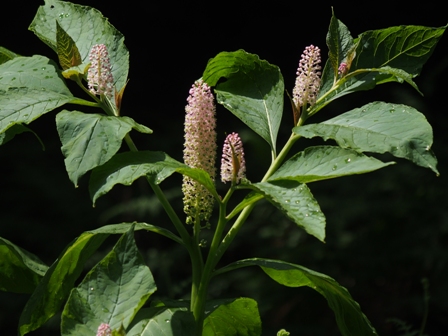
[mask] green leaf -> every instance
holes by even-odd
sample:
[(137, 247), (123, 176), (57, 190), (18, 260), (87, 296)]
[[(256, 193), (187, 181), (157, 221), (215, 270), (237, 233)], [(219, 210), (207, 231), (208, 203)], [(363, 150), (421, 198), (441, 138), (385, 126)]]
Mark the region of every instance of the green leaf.
[(129, 152), (117, 154), (113, 158), (103, 165), (94, 169), (92, 172), (89, 184), (89, 189), (92, 200), (94, 204), (98, 198), (110, 191), (116, 184), (130, 185), (137, 179), (143, 176), (150, 175), (157, 185), (175, 172), (186, 175), (206, 186), (209, 191), (218, 198), (214, 184), (210, 177), (205, 171), (188, 167), (188, 166), (173, 159), (163, 152), (139, 151), (141, 152)]
[(167, 336), (178, 336), (183, 335), (188, 336), (194, 334), (195, 325), (192, 313), (188, 311), (188, 308), (184, 307), (176, 308), (170, 307), (153, 307), (149, 308), (141, 309), (134, 319), (129, 331), (127, 332), (126, 336), (152, 336), (156, 335)]
[(433, 138), (432, 129), (423, 114), (411, 107), (404, 105), (379, 102), (373, 102), (318, 124), (311, 124), (293, 128), (294, 133), (309, 138), (317, 136), (323, 137), (324, 140), (333, 139), (343, 148), (351, 148), (357, 151), (381, 153), (389, 152), (397, 157), (408, 159), (420, 166), (429, 168), (438, 174), (436, 167), (437, 161), (431, 149)]
[(314, 147), (310, 147), (292, 157), (281, 166), (269, 179), (269, 181), (282, 180), (294, 180), (302, 183), (306, 183), (328, 179), (356, 174), (361, 174), (369, 172), (394, 164), (394, 162), (384, 163), (374, 158), (366, 156), (352, 149), (346, 149), (334, 146), (318, 146)]
[(0, 47), (0, 65), (14, 58), (20, 56), (15, 53), (3, 47)]
[(55, 64), (46, 57), (36, 55), (31, 57), (17, 57), (5, 63), (0, 65), (0, 133), (2, 133), (14, 125), (19, 124), (28, 124), (48, 112), (62, 105), (71, 101), (73, 97), (55, 68)]
[(372, 326), (367, 318), (362, 312), (358, 303), (352, 298), (347, 289), (341, 286), (332, 278), (324, 274), (316, 272), (299, 265), (292, 264), (282, 261), (254, 258), (235, 262), (219, 270), (219, 274), (242, 267), (253, 266), (258, 266), (275, 281), (285, 286), (292, 287), (301, 287), (306, 286), (315, 290), (323, 296), (327, 301), (329, 306), (333, 311), (340, 331), (343, 336), (360, 336), (377, 335), (376, 331)]
[(229, 219), (233, 218), (236, 215), (246, 207), (254, 203), (255, 203), (263, 198), (263, 195), (262, 195), (257, 192), (252, 191), (239, 203), (238, 204), (226, 218)]
[(20, 318), (19, 325), (19, 331), (21, 336), (35, 330), (41, 326), (49, 319), (58, 312), (67, 298), (77, 279), (83, 270), (86, 261), (98, 248), (107, 237), (111, 234), (122, 234), (128, 231), (131, 226), (135, 225), (135, 230), (145, 230), (159, 233), (174, 240), (178, 241), (181, 240), (167, 230), (143, 223), (123, 223), (121, 224), (105, 226), (95, 230), (85, 232), (66, 247), (59, 257), (45, 274), (30, 298), (25, 307)]
[(237, 298), (239, 299), (221, 300), (217, 300), (207, 303), (206, 310), (206, 316), (203, 327), (203, 336), (213, 336), (217, 335), (236, 336), (260, 336), (262, 331), (261, 326), (261, 322), (256, 301), (249, 298)]
[(72, 38), (78, 49), (83, 63), (89, 63), (88, 55), (93, 45), (98, 44), (105, 44), (108, 49), (116, 90), (119, 91), (125, 86), (127, 80), (129, 67), (129, 53), (124, 44), (124, 36), (110, 24), (107, 19), (97, 10), (88, 6), (83, 6), (64, 1), (49, 0), (45, 0), (45, 6), (40, 6), (29, 28), (32, 31), (45, 43), (57, 53), (57, 32), (56, 21), (67, 34)]
[[(203, 75), (203, 79), (211, 86), (216, 86), (215, 92), (217, 96), (217, 101), (222, 104), (249, 127), (269, 143), (274, 153), (276, 152), (276, 139), (283, 112), (283, 106), (284, 84), (282, 75), (278, 67), (270, 64), (266, 61), (262, 60), (256, 55), (247, 53), (243, 49), (233, 52), (222, 52), (209, 61)], [(221, 78), (227, 78), (224, 82), (217, 84)]]
[(9, 292), (24, 293), (32, 293), (43, 276), (48, 269), (48, 267), (36, 256), (5, 239), (0, 237), (0, 290)]
[(101, 323), (107, 323), (113, 329), (119, 329), (122, 324), (125, 329), (129, 325), (136, 314), (146, 301), (157, 289), (152, 275), (145, 263), (135, 243), (133, 225), (129, 230), (122, 236), (109, 254), (105, 257), (88, 273), (79, 286), (71, 291), (69, 298), (62, 314), (61, 327), (62, 335), (80, 335), (95, 334)]
[(314, 198), (307, 186), (296, 181), (286, 180), (263, 182), (252, 184), (251, 187), (264, 195), (266, 199), (287, 215), (290, 219), (305, 230), (309, 234), (324, 242), (325, 236), (325, 218), (317, 202)]
[(46, 149), (42, 141), (36, 133), (27, 127), (23, 125), (19, 124), (14, 124), (13, 126), (7, 129), (4, 133), (0, 133), (0, 145), (2, 145), (8, 142), (13, 139), (16, 135), (26, 132), (30, 132), (33, 133), (42, 146), (42, 150)]
[(337, 77), (338, 73), (338, 69), (341, 62), (346, 61), (347, 56), (354, 45), (353, 39), (346, 25), (345, 25), (335, 17), (333, 13), (330, 23), (329, 30), (326, 39), (327, 45), (329, 49), (329, 63), (332, 65), (334, 77)]
[(349, 74), (342, 78), (337, 84), (333, 86), (334, 71), (329, 60), (326, 65), (323, 74), (323, 85), (316, 103), (311, 114), (315, 113), (333, 100), (353, 92), (373, 89), (376, 85), (394, 81), (402, 83), (406, 82), (418, 90), (417, 85), (411, 80), (420, 74), (421, 69), (431, 55), (447, 27), (436, 28), (419, 26), (398, 26), (385, 29), (368, 31), (360, 35), (354, 42), (356, 46), (356, 56), (351, 64)]
[(71, 37), (64, 30), (59, 24), (56, 20), (56, 30), (57, 52), (60, 64), (63, 70), (69, 69), (69, 68), (80, 65), (82, 62), (81, 57), (75, 43)]
[(153, 133), (150, 129), (142, 125), (136, 123), (133, 119), (126, 117), (107, 116), (98, 114), (87, 114), (80, 112), (63, 110), (56, 116), (56, 122), (58, 131), (62, 144), (62, 151), (66, 159), (65, 160), (66, 169), (71, 180), (76, 186), (80, 177), (90, 170), (105, 163), (112, 158), (115, 153), (120, 149), (123, 138), (133, 129), (143, 133)]

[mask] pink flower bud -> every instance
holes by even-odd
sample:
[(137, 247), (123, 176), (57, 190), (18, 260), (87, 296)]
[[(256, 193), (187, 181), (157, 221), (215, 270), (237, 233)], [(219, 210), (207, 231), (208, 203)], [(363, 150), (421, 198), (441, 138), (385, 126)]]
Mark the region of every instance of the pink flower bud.
[(97, 330), (97, 332), (96, 336), (111, 336), (111, 329), (109, 325), (105, 323), (101, 323)]
[(241, 179), (245, 177), (246, 168), (245, 163), (243, 146), (240, 138), (237, 133), (232, 133), (227, 136), (225, 140), (223, 148), (223, 152), (221, 162), (221, 178), (222, 182), (229, 182), (240, 183)]

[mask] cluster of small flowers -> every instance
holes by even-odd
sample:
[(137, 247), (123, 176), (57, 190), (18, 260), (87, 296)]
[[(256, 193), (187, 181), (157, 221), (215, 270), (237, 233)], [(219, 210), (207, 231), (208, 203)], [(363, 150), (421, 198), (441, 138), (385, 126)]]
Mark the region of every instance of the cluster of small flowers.
[(301, 107), (307, 104), (311, 106), (315, 104), (320, 86), (321, 66), (319, 65), (321, 62), (320, 49), (310, 44), (304, 51), (301, 57), (299, 64), (295, 86), (293, 90), (293, 100), (296, 106), (297, 107)]
[[(210, 176), (214, 180), (216, 173), (215, 165), (217, 148), (216, 141), (216, 124), (214, 99), (209, 87), (202, 79), (195, 82), (190, 90), (188, 99), (187, 100), (188, 104), (185, 109), (186, 113), (184, 129), (185, 133), (184, 154), (184, 161), (188, 166), (205, 170)], [(184, 176), (183, 181), (182, 190), (184, 194), (184, 211), (187, 215), (187, 223), (192, 223), (194, 219), (207, 222), (211, 215), (214, 200), (213, 197), (205, 187), (191, 178)]]
[(221, 162), (221, 178), (222, 182), (232, 182), (239, 183), (243, 177), (245, 178), (246, 167), (245, 165), (244, 152), (241, 140), (237, 133), (232, 133), (227, 136), (225, 140), (223, 148), (223, 152)]
[(88, 71), (88, 85), (90, 92), (96, 95), (104, 95), (110, 98), (114, 96), (114, 80), (112, 74), (110, 62), (108, 53), (107, 48), (104, 44), (98, 44), (93, 46), (89, 54), (89, 58), (91, 65)]
[(111, 336), (112, 334), (111, 329), (109, 325), (105, 323), (101, 323), (97, 330), (97, 332), (96, 336)]
[(347, 63), (343, 62), (342, 62), (339, 67), (338, 70), (338, 74), (342, 76), (346, 76), (345, 75), (348, 71), (348, 67)]

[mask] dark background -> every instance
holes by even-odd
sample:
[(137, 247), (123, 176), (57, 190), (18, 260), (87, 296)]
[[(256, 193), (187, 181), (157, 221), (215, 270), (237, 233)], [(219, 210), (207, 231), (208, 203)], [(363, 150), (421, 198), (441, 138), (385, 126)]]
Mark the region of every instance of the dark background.
[[(257, 207), (221, 264), (250, 257), (283, 259), (330, 275), (347, 288), (381, 335), (404, 335), (390, 319), (398, 319), (418, 330), (423, 317), (424, 297), (421, 279), (428, 278), (430, 297), (427, 335), (448, 335), (448, 267), (448, 210), (446, 196), (448, 181), (447, 170), (446, 91), (448, 37), (444, 36), (416, 82), (425, 96), (421, 97), (408, 86), (395, 83), (379, 86), (373, 91), (346, 96), (321, 111), (313, 122), (325, 119), (375, 100), (411, 105), (426, 115), (434, 130), (434, 150), (439, 160), (440, 178), (430, 171), (397, 158), (398, 164), (373, 173), (311, 184), (311, 189), (327, 218), (326, 245), (307, 235), (269, 205), (263, 203)], [(233, 51), (241, 48), (279, 66), (282, 71), (288, 91), (292, 91), (299, 58), (305, 46), (312, 44), (320, 46), (325, 62), (327, 53), (325, 39), (333, 5), (337, 17), (348, 26), (354, 37), (365, 31), (403, 24), (441, 27), (448, 22), (445, 9), (432, 6), (401, 7), (359, 6), (298, 2), (287, 4), (272, 2), (264, 7), (260, 2), (240, 1), (237, 5), (224, 2), (163, 2), (122, 3), (118, 6), (100, 0), (77, 2), (98, 8), (125, 37), (131, 57), (129, 83), (124, 96), (122, 113), (155, 130), (153, 136), (132, 134), (140, 150), (162, 150), (182, 161), (184, 109), (189, 88), (201, 75), (207, 61), (221, 51)], [(45, 151), (30, 133), (20, 135), (0, 148), (1, 176), (0, 235), (35, 254), (50, 265), (65, 246), (84, 231), (106, 224), (137, 220), (171, 228), (170, 223), (144, 181), (138, 181), (131, 187), (117, 187), (92, 208), (88, 194), (87, 175), (76, 190), (66, 175), (52, 111), (30, 125), (44, 141)], [(265, 335), (273, 335), (282, 327), (294, 335), (339, 335), (333, 315), (322, 296), (307, 288), (284, 288), (273, 282), (256, 268), (236, 271), (214, 281), (210, 291), (212, 297), (254, 297), (259, 303)], [(136, 237), (142, 252), (154, 274), (158, 287), (155, 297), (184, 298), (189, 290), (189, 263), (184, 251), (158, 235), (138, 232)], [(0, 23), (0, 45), (22, 55), (42, 54), (56, 60), (55, 54), (27, 29), (41, 1), (11, 2)], [(226, 110), (218, 106), (218, 136), (220, 144), (226, 132), (239, 131), (245, 145), (248, 178), (256, 182), (263, 174), (269, 163), (268, 147)], [(0, 329), (2, 335), (14, 335), (20, 313), (29, 295), (0, 293)], [(173, 177), (161, 185), (174, 204), (181, 205), (180, 177)], [(54, 318), (45, 327), (30, 335), (58, 335), (58, 318)], [(279, 144), (283, 144), (291, 127), (291, 114), (287, 104)], [(107, 250), (106, 245), (87, 266), (92, 267)], [(293, 150), (298, 150), (317, 142), (305, 140)], [(393, 159), (385, 154), (379, 157), (387, 161)]]

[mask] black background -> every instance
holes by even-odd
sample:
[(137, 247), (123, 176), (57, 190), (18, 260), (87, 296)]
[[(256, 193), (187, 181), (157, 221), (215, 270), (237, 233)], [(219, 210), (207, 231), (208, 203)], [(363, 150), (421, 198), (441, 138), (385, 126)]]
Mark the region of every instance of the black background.
[[(325, 245), (305, 234), (267, 204), (258, 207), (221, 264), (249, 257), (280, 258), (330, 275), (347, 288), (381, 335), (399, 335), (400, 331), (388, 318), (400, 319), (418, 330), (423, 316), (423, 291), (420, 279), (428, 278), (431, 295), (426, 333), (433, 336), (447, 334), (448, 293), (447, 278), (448, 244), (447, 163), (446, 103), (448, 59), (446, 55), (448, 39), (444, 36), (416, 82), (426, 96), (422, 97), (408, 86), (395, 83), (383, 85), (370, 92), (352, 94), (327, 107), (316, 116), (316, 122), (376, 100), (412, 105), (426, 115), (434, 130), (434, 150), (439, 160), (440, 178), (430, 171), (398, 159), (398, 164), (370, 174), (328, 181), (309, 185), (327, 217), (327, 237)], [(281, 68), (288, 91), (292, 91), (298, 62), (303, 49), (310, 44), (320, 46), (325, 63), (327, 51), (325, 40), (333, 4), (336, 16), (347, 25), (354, 37), (365, 31), (403, 24), (441, 27), (447, 23), (446, 10), (433, 6), (383, 6), (361, 3), (271, 2), (266, 5), (253, 1), (227, 2), (123, 2), (118, 5), (99, 0), (77, 2), (99, 9), (124, 36), (130, 55), (130, 80), (124, 96), (122, 113), (155, 130), (153, 136), (133, 134), (139, 149), (162, 150), (182, 161), (184, 109), (189, 88), (201, 75), (208, 60), (221, 51), (247, 50)], [(139, 181), (131, 187), (117, 187), (93, 208), (88, 196), (88, 177), (82, 179), (76, 190), (66, 176), (52, 111), (32, 123), (31, 128), (45, 141), (45, 152), (30, 133), (21, 135), (0, 148), (1, 178), (0, 235), (35, 254), (51, 265), (65, 245), (84, 231), (110, 223), (139, 220), (171, 228), (144, 182)], [(259, 303), (265, 335), (274, 335), (277, 330), (285, 327), (293, 335), (337, 335), (338, 331), (331, 311), (320, 295), (306, 288), (295, 289), (278, 286), (256, 269), (233, 272), (211, 284), (212, 297), (254, 297)], [(159, 236), (137, 233), (137, 240), (159, 286), (155, 297), (183, 298), (189, 293), (188, 262), (184, 252)], [(42, 54), (56, 60), (55, 54), (27, 29), (41, 1), (11, 2), (0, 23), (0, 45), (22, 55)], [(218, 137), (221, 142), (227, 132), (239, 131), (245, 144), (248, 166), (248, 178), (255, 181), (262, 176), (269, 159), (268, 148), (225, 109), (218, 107)], [(0, 325), (3, 335), (14, 335), (20, 312), (29, 296), (24, 294), (0, 293)], [(180, 177), (175, 177), (161, 185), (175, 204), (181, 206)], [(59, 321), (55, 317), (45, 327), (31, 335), (56, 335)], [(279, 144), (288, 136), (292, 118), (287, 104)], [(307, 140), (295, 147), (295, 151), (316, 142)], [(88, 266), (92, 266), (108, 250), (104, 248)]]

